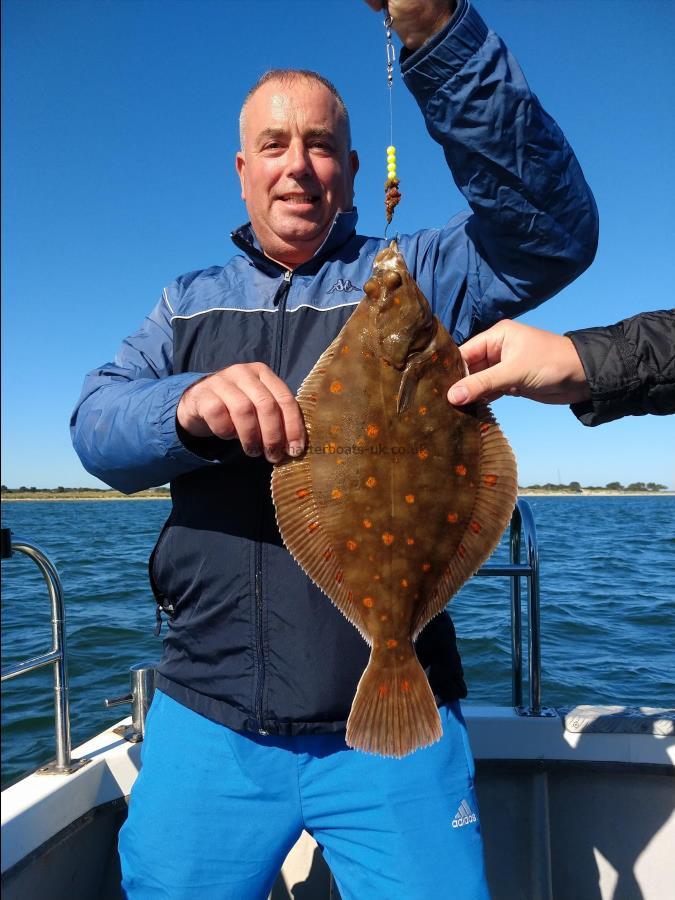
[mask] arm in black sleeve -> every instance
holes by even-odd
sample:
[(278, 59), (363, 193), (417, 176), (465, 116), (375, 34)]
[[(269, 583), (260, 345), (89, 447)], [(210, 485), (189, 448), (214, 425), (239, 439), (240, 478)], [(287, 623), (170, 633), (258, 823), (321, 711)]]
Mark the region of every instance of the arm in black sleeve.
[(642, 313), (611, 326), (591, 328), (568, 332), (567, 336), (572, 340), (581, 360), (591, 392), (591, 400), (571, 405), (571, 410), (583, 424), (593, 426), (631, 415), (665, 415), (675, 413), (675, 309)]

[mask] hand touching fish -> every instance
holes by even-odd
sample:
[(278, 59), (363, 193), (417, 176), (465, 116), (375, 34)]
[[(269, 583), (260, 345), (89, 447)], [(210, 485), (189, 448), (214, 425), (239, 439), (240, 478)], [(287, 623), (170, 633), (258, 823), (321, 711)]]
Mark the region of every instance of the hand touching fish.
[(447, 403), (448, 388), (465, 374), (460, 353), (407, 270), (395, 242), (376, 256), (373, 275), (364, 287), (365, 296), (339, 334), (317, 362), (297, 393), (309, 438), (304, 456), (278, 464), (272, 475), (272, 491), (282, 540), (304, 570), (358, 629), (371, 648), (370, 660), (360, 680), (347, 724), (347, 744), (364, 751), (400, 757), (441, 738), (441, 725), (434, 697), (413, 644), (420, 632), (494, 550), (511, 516), (518, 488), (514, 455), (485, 404), (459, 410)]

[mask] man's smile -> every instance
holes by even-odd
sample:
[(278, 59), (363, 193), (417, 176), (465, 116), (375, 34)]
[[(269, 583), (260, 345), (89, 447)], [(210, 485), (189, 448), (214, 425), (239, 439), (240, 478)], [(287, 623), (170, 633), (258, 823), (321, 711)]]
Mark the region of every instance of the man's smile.
[(286, 194), (279, 195), (277, 199), (292, 205), (311, 205), (319, 201), (319, 197), (316, 195), (305, 193), (284, 193)]

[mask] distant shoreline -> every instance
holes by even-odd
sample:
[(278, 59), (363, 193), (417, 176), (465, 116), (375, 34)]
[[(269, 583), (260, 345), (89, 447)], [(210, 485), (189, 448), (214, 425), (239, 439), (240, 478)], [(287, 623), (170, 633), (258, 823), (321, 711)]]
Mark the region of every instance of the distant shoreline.
[[(119, 493), (91, 494), (64, 494), (41, 492), (36, 492), (37, 496), (25, 496), (15, 497), (3, 495), (0, 502), (62, 502), (101, 501), (105, 502), (121, 500), (135, 501), (148, 500), (171, 500), (170, 494), (161, 494), (153, 493), (129, 495)], [(568, 498), (587, 497), (675, 497), (675, 491), (632, 491), (584, 490), (578, 492), (522, 490), (518, 492), (518, 497), (564, 497)]]
[(671, 497), (675, 496), (675, 491), (631, 491), (583, 490), (579, 492), (525, 490), (519, 492), (518, 497), (525, 497), (531, 496), (542, 497), (595, 497), (599, 496), (618, 497)]

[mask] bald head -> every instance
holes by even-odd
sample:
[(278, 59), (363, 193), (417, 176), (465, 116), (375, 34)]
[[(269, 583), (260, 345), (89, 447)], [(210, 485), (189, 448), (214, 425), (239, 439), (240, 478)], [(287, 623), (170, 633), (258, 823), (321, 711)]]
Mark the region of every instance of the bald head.
[(345, 132), (347, 150), (351, 149), (351, 135), (349, 115), (343, 99), (332, 82), (312, 70), (294, 69), (271, 69), (264, 73), (250, 89), (247, 93), (242, 104), (239, 119), (240, 146), (243, 151), (245, 144), (246, 118), (247, 107), (250, 101), (259, 89), (271, 81), (283, 87), (292, 89), (293, 85), (299, 82), (320, 85), (327, 89), (334, 97)]

